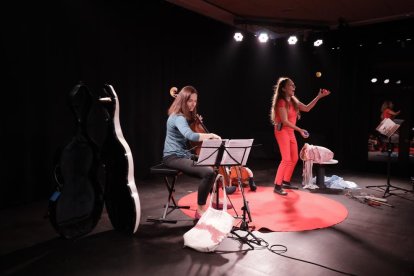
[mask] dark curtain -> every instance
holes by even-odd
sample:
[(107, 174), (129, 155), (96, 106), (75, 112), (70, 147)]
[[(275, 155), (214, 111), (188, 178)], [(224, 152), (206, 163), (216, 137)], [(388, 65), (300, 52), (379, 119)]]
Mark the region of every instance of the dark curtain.
[[(361, 149), (366, 154), (366, 139), (349, 133), (365, 131), (368, 114), (365, 108), (370, 96), (358, 83), (367, 70), (363, 60), (369, 53), (356, 54), (351, 47), (351, 30), (342, 30), (334, 33), (335, 43), (343, 44), (343, 50), (338, 52), (299, 45), (292, 48), (281, 42), (258, 45), (254, 36), (247, 34), (243, 43), (235, 43), (232, 38), (233, 28), (162, 1), (79, 1), (14, 2), (2, 9), (1, 27), (2, 108), (4, 123), (0, 133), (3, 144), (0, 155), (2, 165), (1, 169), (0, 208), (50, 197), (53, 186), (53, 165), (56, 151), (68, 142), (74, 133), (75, 122), (68, 105), (68, 93), (80, 81), (85, 82), (97, 99), (101, 95), (104, 82), (112, 85), (119, 96), (122, 131), (133, 153), (136, 178), (143, 179), (149, 176), (149, 168), (161, 161), (168, 107), (173, 102), (168, 90), (173, 86), (194, 85), (199, 91), (199, 110), (208, 129), (226, 138), (253, 138), (259, 146), (252, 151), (249, 164), (260, 158), (279, 159), (268, 115), (273, 92), (272, 88), (279, 76), (290, 76), (296, 82), (298, 97), (304, 102), (311, 101), (321, 86), (333, 90), (332, 96), (323, 99), (311, 113), (304, 115), (299, 124), (310, 131), (312, 139), (307, 142), (324, 145), (332, 149), (342, 164), (365, 164), (366, 158), (359, 153)], [(104, 117), (99, 105), (95, 102), (89, 120), (90, 134), (98, 145), (102, 144), (105, 134)], [(314, 73), (318, 70), (323, 72), (323, 77), (317, 80)], [(300, 145), (306, 142), (298, 137)]]

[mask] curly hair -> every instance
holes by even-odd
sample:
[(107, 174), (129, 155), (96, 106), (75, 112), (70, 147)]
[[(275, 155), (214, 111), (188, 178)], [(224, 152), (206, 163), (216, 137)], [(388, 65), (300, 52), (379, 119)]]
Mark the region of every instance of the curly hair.
[[(281, 99), (286, 99), (286, 95), (284, 90), (281, 88), (283, 88), (287, 85), (289, 81), (293, 82), (290, 78), (286, 77), (280, 77), (274, 87), (274, 93), (272, 99), (272, 103), (270, 113), (270, 120), (273, 125), (275, 125), (276, 111), (276, 105), (278, 100)], [(296, 97), (292, 97), (292, 101), (291, 101), (298, 115), (299, 118), (300, 116), (298, 104), (298, 100)]]

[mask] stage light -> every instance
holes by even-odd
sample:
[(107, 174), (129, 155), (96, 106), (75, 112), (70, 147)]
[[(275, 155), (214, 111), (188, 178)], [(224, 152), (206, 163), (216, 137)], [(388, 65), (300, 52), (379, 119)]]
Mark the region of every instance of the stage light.
[(314, 42), (314, 46), (317, 47), (318, 47), (323, 44), (323, 40), (321, 39), (316, 40)]
[(240, 42), (243, 40), (243, 36), (242, 33), (238, 32), (237, 31), (234, 35), (234, 37), (235, 41)]
[(323, 75), (322, 74), (320, 71), (317, 71), (315, 75), (316, 75), (317, 78), (319, 78)]
[(268, 41), (269, 37), (267, 33), (260, 33), (258, 39), (260, 43), (266, 43)]
[(372, 78), (371, 81), (372, 83), (376, 83), (377, 82), (377, 78)]
[(397, 84), (401, 84), (401, 80), (397, 80), (396, 83)]
[(385, 79), (384, 82), (384, 84), (388, 84), (390, 80), (389, 79)]
[(290, 36), (288, 39), (288, 44), (292, 45), (296, 44), (298, 40), (296, 36)]

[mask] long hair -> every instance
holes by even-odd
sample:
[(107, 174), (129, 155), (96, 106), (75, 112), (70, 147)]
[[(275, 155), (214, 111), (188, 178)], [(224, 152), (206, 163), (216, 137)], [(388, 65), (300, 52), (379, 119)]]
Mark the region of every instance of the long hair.
[(393, 107), (393, 103), (391, 101), (387, 100), (388, 101), (384, 101), (381, 107), (381, 112), (384, 112), (387, 108), (392, 109)]
[(187, 120), (187, 121), (191, 121), (197, 113), (197, 108), (196, 106), (192, 112), (188, 109), (187, 103), (192, 94), (198, 94), (197, 90), (192, 86), (184, 86), (176, 96), (174, 102), (173, 102), (168, 110), (168, 115), (175, 114), (180, 114), (184, 116)]
[[(283, 88), (287, 85), (288, 81), (292, 81), (290, 78), (286, 77), (280, 77), (274, 87), (274, 91), (270, 113), (270, 120), (273, 125), (277, 124), (276, 123), (275, 121), (276, 115), (276, 105), (278, 101), (278, 100), (282, 99), (286, 100), (286, 94), (284, 90), (281, 88)], [(291, 103), (292, 103), (298, 115), (298, 119), (300, 116), (298, 105), (298, 100), (294, 95), (291, 99)]]

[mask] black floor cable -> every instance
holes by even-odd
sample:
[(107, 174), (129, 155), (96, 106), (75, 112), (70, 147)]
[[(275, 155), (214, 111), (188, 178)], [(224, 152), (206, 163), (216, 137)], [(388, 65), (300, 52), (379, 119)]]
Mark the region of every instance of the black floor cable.
[[(273, 245), (269, 247), (268, 246), (268, 250), (280, 256), (290, 259), (299, 261), (317, 266), (333, 271), (340, 273), (345, 275), (356, 276), (356, 274), (354, 274), (338, 270), (334, 269), (330, 267), (326, 266), (316, 263), (293, 257), (285, 255), (283, 254), (287, 252), (287, 247), (283, 245)], [(281, 249), (272, 249), (275, 247), (281, 247)]]
[(287, 247), (281, 244), (269, 245), (269, 243), (263, 239), (262, 238), (258, 238), (259, 241), (260, 239), (260, 244), (264, 243), (262, 244), (264, 245), (260, 245), (254, 249), (267, 249), (271, 252), (280, 256), (290, 259), (294, 260), (299, 261), (317, 266), (336, 272), (346, 275), (352, 276), (356, 276), (356, 274), (349, 273), (342, 271), (323, 265), (314, 262), (308, 261), (301, 259), (285, 255), (283, 254), (287, 252)]

